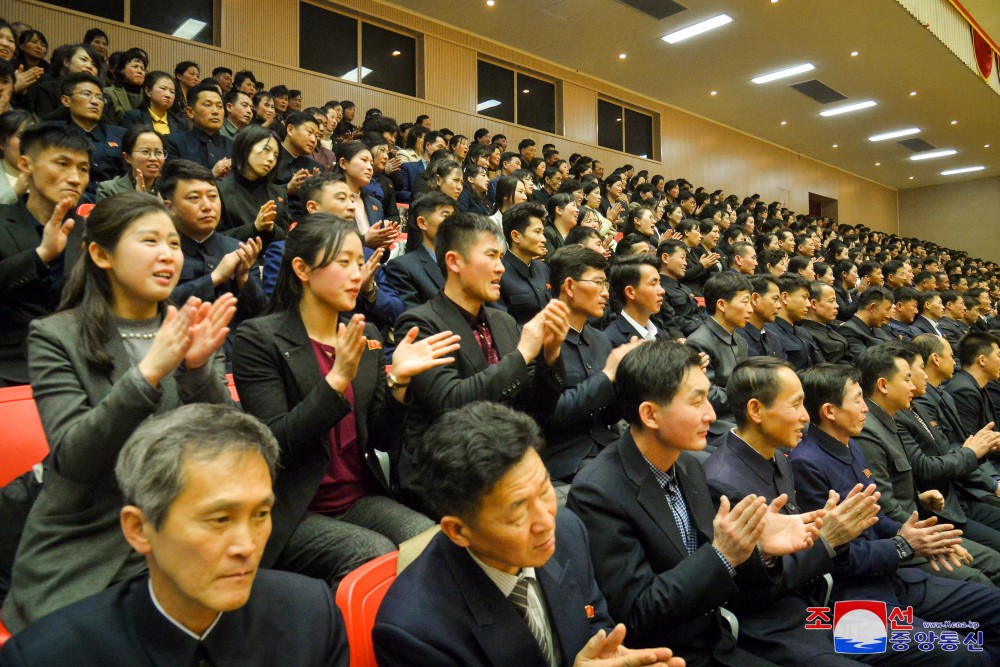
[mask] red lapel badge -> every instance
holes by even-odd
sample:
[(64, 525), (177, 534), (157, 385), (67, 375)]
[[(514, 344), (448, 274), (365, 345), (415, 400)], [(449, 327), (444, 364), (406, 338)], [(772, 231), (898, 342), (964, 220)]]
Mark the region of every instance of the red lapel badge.
[(382, 343), (378, 340), (373, 340), (369, 339), (367, 342), (368, 348), (370, 350), (382, 349)]
[(590, 605), (586, 605), (585, 607), (585, 611), (588, 619), (593, 619), (595, 614), (594, 607)]
[(871, 478), (872, 476), (870, 469), (866, 468), (863, 471), (866, 476), (866, 477)]

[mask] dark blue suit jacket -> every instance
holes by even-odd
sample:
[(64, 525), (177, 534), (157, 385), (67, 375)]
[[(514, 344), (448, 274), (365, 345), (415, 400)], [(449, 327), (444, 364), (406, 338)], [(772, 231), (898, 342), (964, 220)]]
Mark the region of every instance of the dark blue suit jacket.
[(89, 195), (95, 195), (98, 183), (116, 178), (126, 172), (121, 152), (124, 129), (118, 126), (100, 123), (88, 133), (81, 127), (71, 120), (66, 120), (65, 125), (76, 130), (87, 137), (93, 147), (90, 176), (86, 191)]
[(499, 303), (515, 320), (521, 326), (546, 306), (550, 299), (548, 266), (542, 261), (532, 259), (530, 267), (508, 250), (503, 257), (505, 271), (501, 279), (501, 294)]
[(978, 383), (967, 371), (957, 370), (949, 382), (944, 386), (944, 390), (952, 397), (962, 423), (966, 436), (975, 433), (996, 417), (993, 404), (985, 389), (979, 387)]
[[(50, 614), (9, 640), (0, 653), (0, 667), (103, 667), (109, 665), (163, 665), (192, 666), (200, 664), (196, 652), (199, 642), (179, 629), (156, 609), (148, 592), (148, 575), (143, 574), (123, 581), (91, 597)], [(287, 665), (348, 667), (349, 652), (344, 623), (340, 611), (333, 603), (328, 587), (322, 582), (295, 574), (260, 569), (257, 573), (248, 601), (243, 607), (223, 614), (202, 644), (212, 664), (221, 667), (264, 665)]]
[(437, 263), (425, 247), (422, 247), (394, 258), (383, 266), (385, 285), (398, 295), (406, 309), (414, 308), (424, 303), (441, 291), (445, 282), (444, 277)]
[[(439, 532), (416, 560), (400, 574), (388, 591), (379, 609), (372, 635), (377, 659), (381, 667), (424, 665), (439, 667), (542, 667), (546, 665), (536, 640), (515, 608), (465, 551)], [(596, 584), (590, 559), (587, 533), (579, 519), (567, 510), (560, 510), (556, 519), (556, 549), (549, 562), (534, 571), (544, 596), (553, 633), (557, 638), (564, 667), (572, 665), (576, 654), (597, 630), (612, 628), (605, 600)]]
[(786, 358), (798, 371), (803, 370), (821, 362), (825, 361), (818, 345), (812, 337), (810, 333), (800, 326), (793, 324), (779, 317), (773, 323), (765, 324), (765, 329), (769, 334), (779, 339)]
[(751, 322), (744, 327), (736, 330), (737, 334), (741, 336), (746, 342), (748, 347), (748, 356), (769, 356), (781, 359), (786, 359), (786, 357), (780, 337), (775, 335), (771, 332), (765, 332), (766, 326), (764, 330), (757, 329)]
[[(613, 348), (630, 342), (633, 337), (639, 338), (639, 332), (619, 313), (617, 317), (608, 324), (604, 332)], [(663, 339), (672, 340), (669, 333), (657, 327), (656, 340)]]

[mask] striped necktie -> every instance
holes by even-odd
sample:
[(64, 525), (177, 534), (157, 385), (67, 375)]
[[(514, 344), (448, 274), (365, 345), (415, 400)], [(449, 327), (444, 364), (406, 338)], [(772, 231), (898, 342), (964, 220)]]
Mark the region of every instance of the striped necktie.
[(548, 663), (553, 664), (553, 653), (544, 629), (536, 620), (529, 608), (528, 588), (532, 577), (522, 576), (518, 580), (508, 599), (526, 622), (530, 631), (538, 643), (542, 653)]

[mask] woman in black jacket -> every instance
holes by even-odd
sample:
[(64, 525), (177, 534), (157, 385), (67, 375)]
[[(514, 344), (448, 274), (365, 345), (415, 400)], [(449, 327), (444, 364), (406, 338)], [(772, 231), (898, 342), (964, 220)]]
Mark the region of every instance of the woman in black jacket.
[(286, 201), (286, 188), (273, 182), (281, 146), (274, 132), (261, 125), (251, 124), (235, 133), (232, 155), (232, 172), (217, 182), (222, 202), (222, 211), (218, 231), (243, 241), (259, 236), (265, 245), (273, 241), (283, 239), (291, 222)]
[(362, 240), (353, 224), (324, 214), (313, 214), (289, 233), (268, 315), (245, 322), (238, 330), (233, 352), (233, 373), (243, 408), (269, 426), (281, 447), (281, 466), (276, 479), (273, 530), (260, 565), (285, 569), (324, 579), (335, 589), (340, 580), (358, 565), (397, 548), (398, 544), (432, 526), (431, 520), (393, 500), (375, 450), (396, 453), (407, 410), (407, 387), (412, 377), (435, 366), (451, 363), (450, 353), (458, 349), (458, 338), (447, 331), (416, 343), (417, 327), (402, 335), (393, 355), (393, 370), (387, 377), (384, 353), (376, 326), (365, 323), (363, 315), (340, 319), (354, 309), (361, 284), (376, 265), (364, 260)]

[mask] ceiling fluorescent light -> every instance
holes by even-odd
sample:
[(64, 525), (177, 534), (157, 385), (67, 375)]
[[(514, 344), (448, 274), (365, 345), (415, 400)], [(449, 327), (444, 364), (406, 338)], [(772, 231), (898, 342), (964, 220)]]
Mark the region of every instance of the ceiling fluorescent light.
[(501, 101), (494, 99), (490, 99), (485, 101), (484, 101), (477, 104), (477, 112), (481, 112), (495, 107), (501, 105)]
[(953, 149), (944, 149), (942, 150), (926, 151), (912, 155), (909, 159), (916, 161), (953, 155), (957, 153), (957, 150)]
[(820, 115), (826, 117), (834, 116), (876, 106), (878, 103), (872, 100), (861, 102), (840, 107), (820, 112)]
[(762, 84), (814, 70), (815, 66), (810, 63), (805, 63), (751, 79), (752, 83)]
[(876, 142), (907, 136), (921, 132), (921, 128), (909, 128), (901, 130), (875, 135), (868, 138), (869, 141)]
[(986, 168), (983, 166), (971, 166), (973, 167), (968, 167), (942, 171), (940, 175), (953, 175), (983, 170)]
[(674, 44), (727, 24), (733, 21), (731, 17), (725, 14), (721, 14), (684, 28), (673, 32), (661, 37), (662, 40), (670, 44)]
[(193, 19), (187, 19), (172, 35), (183, 39), (192, 40), (207, 24), (206, 22)]
[[(344, 74), (341, 78), (346, 79), (344, 80), (358, 81), (358, 70), (359, 69), (355, 68), (350, 71)], [(361, 80), (362, 80), (374, 71), (366, 67), (362, 67), (361, 72)]]

